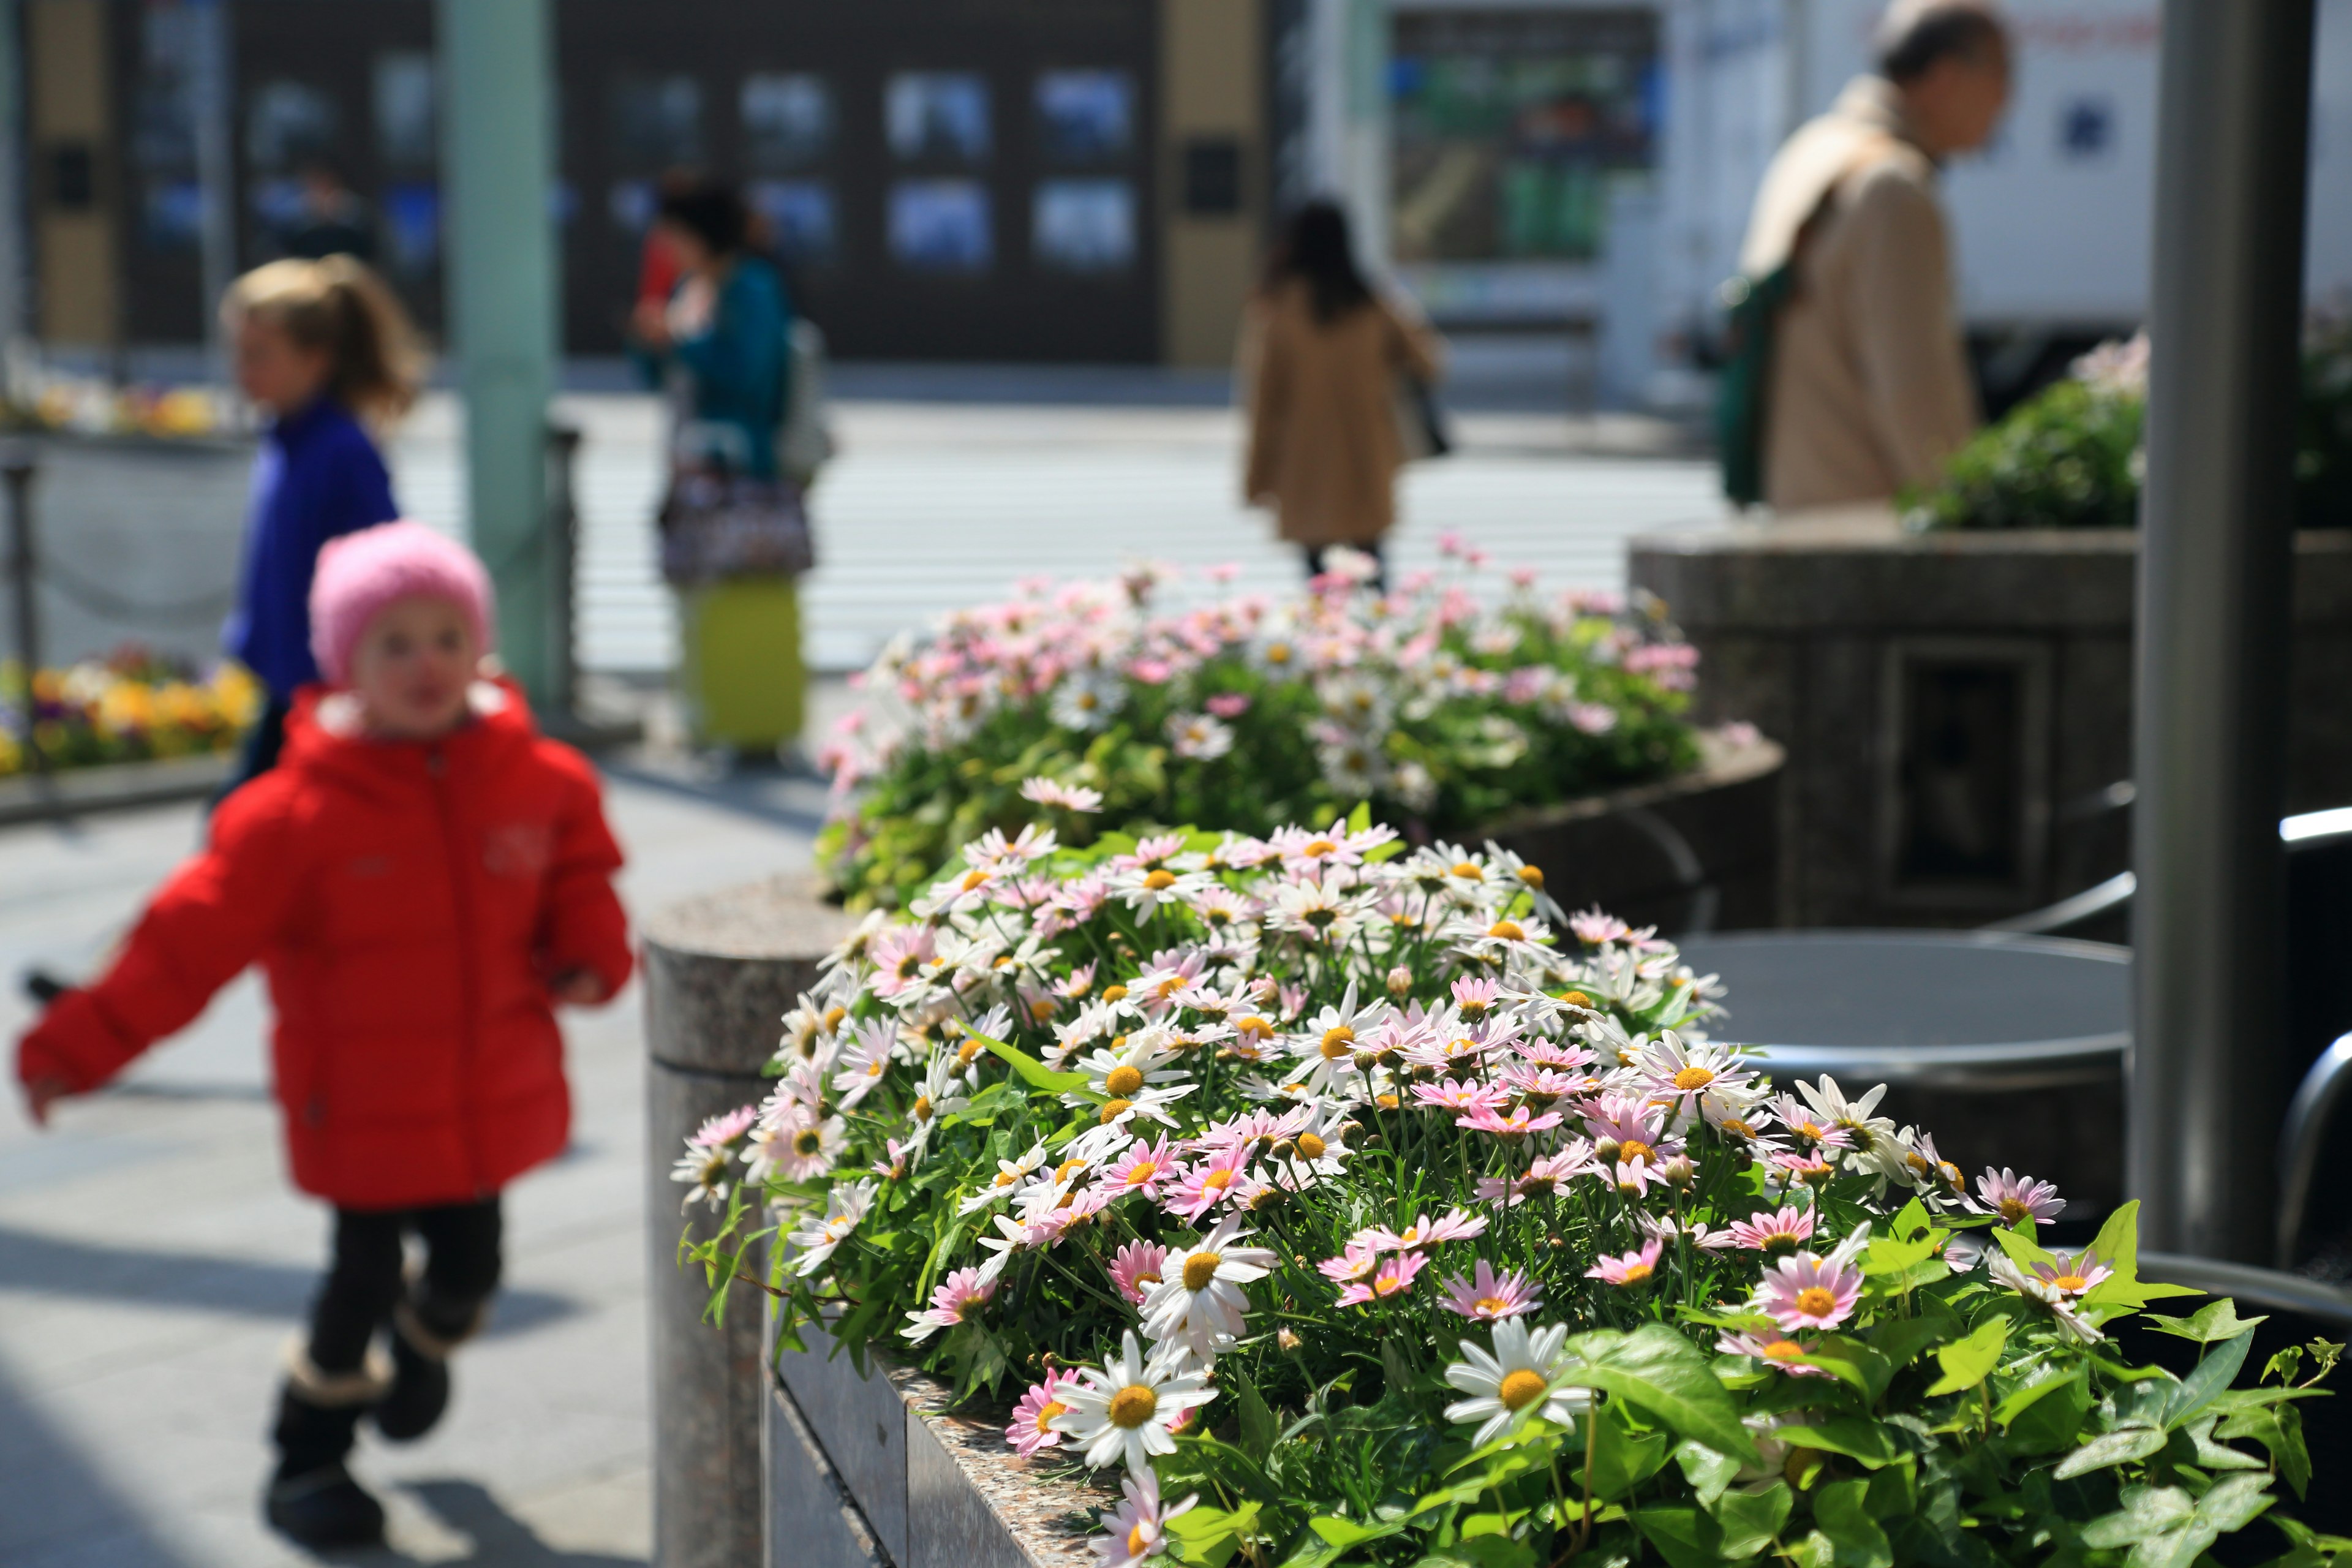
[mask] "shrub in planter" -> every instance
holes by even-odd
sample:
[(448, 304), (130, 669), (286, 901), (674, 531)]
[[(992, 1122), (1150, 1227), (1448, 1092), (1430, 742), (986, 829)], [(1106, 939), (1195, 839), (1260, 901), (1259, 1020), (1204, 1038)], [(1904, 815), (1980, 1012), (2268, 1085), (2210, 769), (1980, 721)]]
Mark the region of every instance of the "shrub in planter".
[[(2028, 399), (1960, 448), (1936, 486), (1906, 493), (1900, 500), (1907, 525), (1918, 530), (2135, 527), (2143, 472), (2148, 343), (2144, 334), (2126, 343), (2109, 343), (2077, 361), (2071, 374)], [(2296, 429), (2297, 523), (2303, 528), (2352, 528), (2352, 315), (2318, 312), (2306, 321)]]
[(30, 770), (34, 742), (51, 767), (68, 768), (199, 754), (232, 748), (260, 710), (262, 693), (258, 683), (238, 665), (224, 663), (202, 678), (135, 647), (126, 647), (105, 661), (90, 660), (61, 669), (41, 669), (27, 681), (20, 665), (0, 665), (0, 778)]
[(1293, 600), (1242, 595), (1163, 611), (1164, 574), (1142, 569), (1119, 581), (1038, 586), (1022, 598), (957, 614), (923, 642), (887, 652), (866, 679), (871, 702), (823, 756), (835, 779), (837, 815), (819, 840), (820, 865), (854, 906), (902, 906), (959, 845), (992, 828), (1012, 830), (1046, 805), (1067, 843), (1087, 842), (1091, 813), (1119, 827), (1192, 823), (1262, 834), (1289, 820), (1325, 821), (1366, 799), (1386, 816), (1455, 835), (1511, 811), (1671, 774), (1696, 763), (1696, 737), (1681, 717), (1695, 656), (1652, 616), (1627, 613), (1608, 595), (1538, 595), (1530, 574), (1514, 574), (1499, 598), (1480, 597), (1476, 552), (1453, 545), (1451, 574), (1423, 574), (1385, 595), (1363, 586), (1361, 555)]
[(721, 1237), (695, 1249), (720, 1294), (739, 1274), (766, 1285), (792, 1345), (821, 1323), (852, 1353), (905, 1355), (1003, 1415), (1008, 1447), (1037, 1466), (1086, 1466), (1124, 1480), (1096, 1547), (1105, 1563), (1455, 1564), (1476, 1568), (1662, 1561), (1675, 1568), (1782, 1557), (1802, 1568), (2016, 1563), (2182, 1568), (2269, 1510), (2298, 1566), (2352, 1548), (2279, 1518), (2274, 1502), (2312, 1481), (2295, 1412), (2339, 1347), (2254, 1367), (2229, 1302), (2153, 1322), (2203, 1347), (2185, 1377), (2118, 1361), (2109, 1331), (2177, 1289), (2140, 1279), (2129, 1206), (2077, 1253), (2036, 1240), (2064, 1203), (2048, 1185), (2002, 1169), (1969, 1182), (1922, 1129), (1895, 1126), (1830, 1079), (1779, 1089), (1712, 1033), (1723, 1000), (1664, 943), (1599, 914), (1563, 915), (1507, 855), (1404, 845), (1362, 813), (1323, 830), (1103, 837), (1075, 851), (1038, 826), (974, 841), (900, 920), (868, 917), (787, 1020), (773, 1097), (703, 1128), (676, 1171), (688, 1195), (725, 1213)]

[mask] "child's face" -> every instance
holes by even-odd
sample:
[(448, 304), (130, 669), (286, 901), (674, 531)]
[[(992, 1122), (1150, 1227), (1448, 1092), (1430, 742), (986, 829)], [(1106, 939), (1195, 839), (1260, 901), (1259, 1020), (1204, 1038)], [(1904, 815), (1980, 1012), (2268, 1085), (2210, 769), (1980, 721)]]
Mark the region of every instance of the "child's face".
[(239, 387), (251, 401), (274, 415), (282, 416), (304, 407), (320, 395), (329, 376), (329, 355), (324, 349), (306, 349), (296, 343), (281, 328), (249, 311), (234, 318), (236, 374)]
[(466, 718), (468, 687), (483, 653), (466, 617), (456, 605), (438, 597), (414, 595), (394, 601), (369, 621), (353, 649), (349, 683), (361, 701), (369, 732), (383, 739), (411, 740), (434, 738), (454, 729)]

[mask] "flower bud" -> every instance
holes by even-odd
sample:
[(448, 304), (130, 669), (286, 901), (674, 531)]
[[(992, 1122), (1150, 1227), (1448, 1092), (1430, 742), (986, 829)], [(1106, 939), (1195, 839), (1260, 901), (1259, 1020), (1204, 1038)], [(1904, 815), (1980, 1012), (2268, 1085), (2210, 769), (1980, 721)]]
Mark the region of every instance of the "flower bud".
[(1593, 1155), (1596, 1163), (1604, 1166), (1614, 1166), (1617, 1163), (1622, 1147), (1619, 1141), (1606, 1136), (1596, 1141), (1593, 1150)]
[(1667, 1184), (1678, 1189), (1687, 1189), (1696, 1179), (1696, 1172), (1694, 1163), (1685, 1155), (1675, 1155), (1662, 1163), (1659, 1173)]
[(1410, 994), (1413, 982), (1412, 972), (1406, 966), (1401, 964), (1391, 968), (1386, 977), (1386, 986), (1391, 994), (1401, 1000)]
[(1276, 1338), (1278, 1348), (1286, 1354), (1297, 1354), (1303, 1346), (1303, 1339), (1292, 1329), (1286, 1327), (1278, 1331)]

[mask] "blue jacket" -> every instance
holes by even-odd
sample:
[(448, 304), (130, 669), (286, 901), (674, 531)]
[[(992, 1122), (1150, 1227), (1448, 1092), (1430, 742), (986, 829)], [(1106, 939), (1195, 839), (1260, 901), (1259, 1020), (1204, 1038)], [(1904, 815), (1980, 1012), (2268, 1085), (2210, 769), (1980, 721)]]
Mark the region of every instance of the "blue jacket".
[(721, 285), (709, 329), (697, 337), (676, 341), (661, 357), (639, 356), (651, 380), (668, 363), (682, 366), (690, 377), (693, 416), (720, 439), (711, 445), (724, 447), (705, 454), (754, 478), (773, 479), (777, 473), (775, 437), (784, 412), (791, 309), (782, 278), (772, 266), (755, 256), (740, 257)]
[(223, 648), (262, 679), (273, 699), (288, 702), (298, 687), (320, 679), (311, 651), (308, 601), (319, 551), (331, 538), (398, 517), (384, 462), (369, 436), (350, 413), (331, 397), (324, 396), (269, 427), (255, 461), (239, 601), (223, 628)]

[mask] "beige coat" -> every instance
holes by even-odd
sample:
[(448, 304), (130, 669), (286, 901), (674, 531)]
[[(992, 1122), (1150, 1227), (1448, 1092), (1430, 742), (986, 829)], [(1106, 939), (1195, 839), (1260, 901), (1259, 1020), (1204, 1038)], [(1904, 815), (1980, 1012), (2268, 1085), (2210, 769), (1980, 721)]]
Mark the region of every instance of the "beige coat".
[(1248, 401), (1249, 427), (1243, 493), (1248, 504), (1276, 509), (1281, 538), (1306, 546), (1375, 543), (1393, 521), (1393, 476), (1404, 458), (1396, 407), (1400, 373), (1406, 368), (1433, 383), (1440, 372), (1441, 350), (1429, 328), (1401, 308), (1381, 300), (1327, 324), (1315, 321), (1305, 284), (1292, 281), (1274, 296), (1253, 300), (1244, 323), (1240, 379)]
[(1888, 500), (1900, 487), (1932, 482), (1981, 420), (1957, 322), (1947, 226), (1937, 194), (1937, 167), (1908, 132), (1895, 87), (1882, 79), (1864, 76), (1846, 87), (1831, 111), (1802, 126), (1776, 155), (1758, 195), (1740, 264), (1746, 277), (1762, 277), (1786, 260), (1807, 217), (1821, 212), (1800, 258), (1794, 294), (1778, 321), (1767, 401), (1764, 458), (1766, 500), (1780, 510)]

